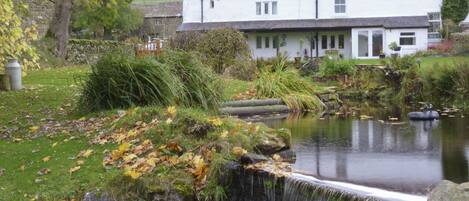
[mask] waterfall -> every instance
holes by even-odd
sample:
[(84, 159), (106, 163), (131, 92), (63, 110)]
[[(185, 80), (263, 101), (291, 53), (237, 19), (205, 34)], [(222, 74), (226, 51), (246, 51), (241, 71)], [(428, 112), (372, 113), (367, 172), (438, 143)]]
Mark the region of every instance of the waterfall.
[(353, 192), (349, 192), (331, 187), (321, 183), (320, 181), (312, 177), (308, 178), (304, 176), (300, 176), (299, 174), (293, 174), (285, 179), (285, 184), (283, 196), (283, 201), (328, 201), (332, 200), (339, 201), (343, 200), (352, 201), (370, 201), (377, 200), (370, 197), (362, 196)]
[(388, 201), (425, 201), (428, 199), (424, 196), (412, 195), (375, 188), (341, 182), (321, 180), (309, 175), (289, 172), (289, 174), (275, 175), (273, 170), (259, 169), (255, 170), (251, 169), (247, 170), (240, 165), (236, 165), (229, 168), (231, 173), (226, 175), (224, 179), (228, 193), (229, 201), (373, 201), (377, 200)]

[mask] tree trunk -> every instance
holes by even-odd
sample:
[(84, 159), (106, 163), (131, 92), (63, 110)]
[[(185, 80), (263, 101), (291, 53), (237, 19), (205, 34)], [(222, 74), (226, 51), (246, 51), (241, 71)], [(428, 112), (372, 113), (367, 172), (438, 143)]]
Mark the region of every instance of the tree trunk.
[(69, 37), (69, 29), (71, 14), (72, 10), (73, 0), (55, 0), (55, 10), (53, 18), (50, 25), (49, 35), (56, 41), (54, 53), (57, 57), (64, 59), (67, 53), (67, 48)]
[(112, 34), (112, 30), (108, 28), (105, 27), (104, 30), (103, 39), (106, 40), (112, 40), (113, 38)]

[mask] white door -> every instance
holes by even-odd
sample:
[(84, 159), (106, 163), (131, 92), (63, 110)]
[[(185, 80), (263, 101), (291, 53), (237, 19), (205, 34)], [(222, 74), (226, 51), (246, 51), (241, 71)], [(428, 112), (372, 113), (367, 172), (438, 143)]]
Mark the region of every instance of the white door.
[(363, 59), (370, 58), (379, 58), (379, 55), (383, 53), (384, 49), (384, 30), (380, 29), (356, 29), (352, 30), (353, 40), (353, 45), (352, 43), (354, 53), (354, 57)]

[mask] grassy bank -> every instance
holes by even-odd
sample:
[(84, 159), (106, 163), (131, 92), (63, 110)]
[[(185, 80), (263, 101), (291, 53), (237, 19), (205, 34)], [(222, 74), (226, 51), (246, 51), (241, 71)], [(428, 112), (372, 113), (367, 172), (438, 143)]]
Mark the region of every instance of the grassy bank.
[[(226, 192), (215, 182), (222, 164), (229, 160), (235, 160), (238, 155), (248, 151), (257, 152), (256, 143), (277, 136), (277, 132), (262, 125), (250, 124), (232, 119), (217, 118), (216, 114), (193, 108), (180, 108), (152, 107), (132, 108), (121, 111), (111, 110), (82, 115), (75, 111), (81, 87), (76, 81), (85, 77), (90, 70), (88, 66), (79, 66), (56, 69), (47, 69), (28, 72), (24, 80), (26, 89), (18, 92), (0, 92), (0, 191), (0, 200), (80, 200), (84, 192), (100, 189), (111, 193), (111, 196), (121, 199), (134, 200), (161, 193), (169, 186), (182, 195), (210, 199), (214, 196), (226, 196)], [(227, 79), (223, 81), (225, 85), (224, 98), (228, 99), (249, 89), (251, 82)], [(143, 160), (154, 165), (149, 169), (137, 168), (136, 164)], [(129, 144), (128, 148), (119, 155), (114, 154), (120, 151), (123, 144)], [(137, 151), (151, 142), (151, 148), (146, 147), (144, 152)]]

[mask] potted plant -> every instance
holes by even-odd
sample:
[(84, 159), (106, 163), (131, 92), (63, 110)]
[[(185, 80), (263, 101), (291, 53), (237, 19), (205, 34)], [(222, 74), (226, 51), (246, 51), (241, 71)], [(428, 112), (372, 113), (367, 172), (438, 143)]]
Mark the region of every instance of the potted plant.
[(394, 58), (398, 57), (398, 53), (401, 49), (401, 47), (397, 45), (397, 43), (395, 42), (391, 42), (393, 43), (390, 43), (388, 47), (393, 51), (395, 51), (390, 55)]
[(384, 59), (386, 56), (384, 52), (384, 51), (381, 50), (379, 56), (380, 59)]
[(398, 43), (395, 42), (393, 42), (389, 44), (389, 49), (393, 50), (394, 51), (400, 51), (401, 49), (401, 47), (396, 44)]

